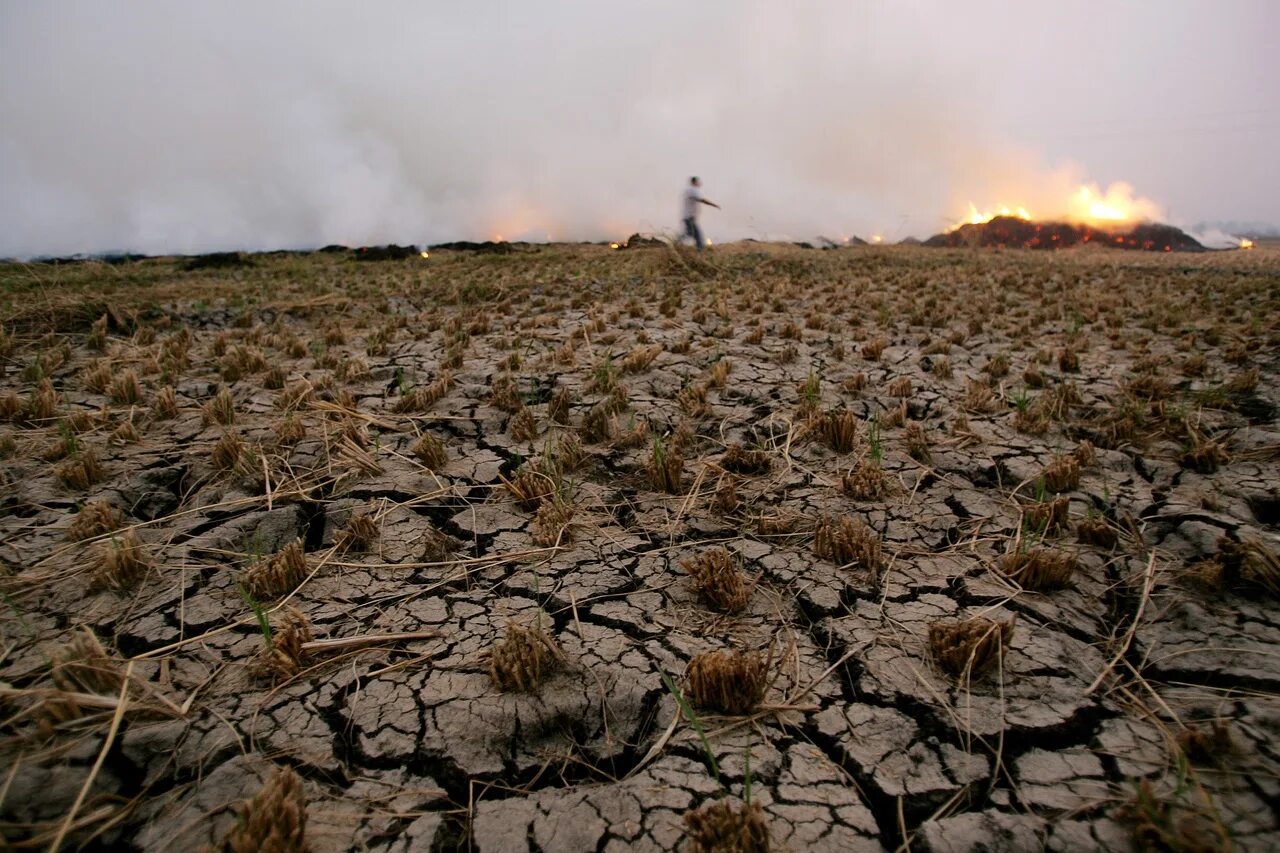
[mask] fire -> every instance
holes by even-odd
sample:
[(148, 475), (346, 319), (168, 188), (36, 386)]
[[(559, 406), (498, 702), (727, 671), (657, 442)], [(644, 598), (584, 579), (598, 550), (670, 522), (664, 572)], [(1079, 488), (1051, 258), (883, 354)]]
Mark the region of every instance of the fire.
[(430, 258), (429, 257), (429, 252), (425, 250), (424, 250), (420, 252), (420, 257), (424, 259)]
[(616, 250), (620, 248), (620, 244), (616, 242), (611, 242), (609, 245), (610, 249)]
[[(1043, 221), (1060, 221), (1107, 230), (1119, 226), (1131, 225), (1158, 218), (1160, 212), (1158, 206), (1146, 199), (1136, 196), (1128, 184), (1119, 182), (1111, 184), (1104, 192), (1097, 184), (1079, 185), (1070, 196), (1061, 210), (1044, 216)], [(1029, 221), (1035, 218), (1026, 207), (1001, 204), (983, 211), (970, 201), (968, 215), (947, 230), (954, 231), (966, 224), (984, 224), (999, 216), (1014, 217)]]
[(1246, 238), (1240, 238), (1238, 249), (1247, 250), (1253, 249), (1255, 245), (1253, 240)]
[(879, 244), (883, 242), (884, 239), (882, 235), (878, 234), (874, 234), (871, 238), (871, 242), (875, 244)]

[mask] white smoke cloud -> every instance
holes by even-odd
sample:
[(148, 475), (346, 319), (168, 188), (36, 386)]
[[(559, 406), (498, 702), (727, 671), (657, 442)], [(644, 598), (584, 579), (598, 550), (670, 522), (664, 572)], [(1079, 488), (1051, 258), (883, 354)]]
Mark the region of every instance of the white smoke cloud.
[(604, 239), (676, 227), (678, 195), (688, 174), (701, 174), (707, 195), (725, 206), (704, 223), (713, 237), (934, 233), (974, 203), (1058, 204), (1084, 171), (1046, 167), (1042, 157), (992, 130), (990, 93), (965, 84), (973, 56), (953, 31), (970, 17), (930, 3), (861, 4), (655, 1), (644, 3), (382, 3), (361, 7), (328, 2), (181, 4), (167, 2), (15, 4), (4, 7), (0, 36), (0, 256), (126, 250), (151, 253), (469, 239)]

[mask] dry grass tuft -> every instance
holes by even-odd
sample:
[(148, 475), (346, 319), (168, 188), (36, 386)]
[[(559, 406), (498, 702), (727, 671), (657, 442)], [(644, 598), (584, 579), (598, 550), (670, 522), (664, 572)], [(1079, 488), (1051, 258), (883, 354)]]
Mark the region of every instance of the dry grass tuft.
[(151, 406), (151, 415), (158, 420), (167, 420), (176, 417), (178, 413), (178, 407), (176, 393), (172, 386), (165, 386), (154, 394)]
[(291, 768), (277, 768), (267, 780), (260, 791), (242, 806), (236, 823), (223, 842), (222, 849), (226, 853), (305, 853), (309, 848), (305, 839), (306, 815), (306, 799), (301, 778)]
[(515, 379), (509, 376), (498, 376), (491, 383), (490, 404), (502, 411), (513, 414), (519, 411), (524, 407), (524, 403), (519, 393), (519, 389)]
[(264, 648), (252, 668), (254, 675), (272, 683), (279, 683), (295, 676), (302, 670), (304, 657), (303, 644), (311, 641), (313, 637), (308, 620), (296, 607), (289, 605), (282, 610), (277, 626), (271, 631), (271, 640), (269, 648)]
[(1077, 565), (1076, 557), (1072, 554), (1037, 548), (1026, 551), (1007, 554), (1000, 557), (998, 563), (1000, 572), (1026, 590), (1046, 592), (1068, 587)]
[(1274, 597), (1280, 597), (1280, 556), (1262, 540), (1255, 537), (1246, 537), (1238, 542), (1224, 536), (1218, 542), (1219, 552), (1216, 559), (1222, 564), (1222, 586), (1226, 589), (1254, 589), (1265, 592)]
[(908, 456), (920, 463), (928, 463), (931, 458), (929, 443), (925, 429), (922, 424), (916, 421), (912, 421), (905, 427), (904, 438), (907, 446)]
[(881, 466), (870, 460), (863, 459), (853, 468), (841, 476), (840, 483), (840, 490), (851, 499), (863, 501), (876, 499), (886, 493), (888, 489), (888, 484)]
[(548, 418), (554, 422), (563, 425), (568, 425), (570, 421), (570, 414), (573, 401), (573, 394), (568, 388), (559, 387), (548, 402)]
[(534, 542), (543, 547), (550, 547), (567, 543), (572, 541), (572, 522), (576, 511), (572, 505), (557, 498), (542, 499), (535, 516), (532, 537)]
[(82, 507), (67, 529), (67, 538), (73, 541), (81, 541), (103, 535), (117, 530), (123, 524), (123, 513), (105, 500), (95, 500), (87, 503)]
[(68, 641), (50, 652), (51, 676), (56, 686), (63, 690), (71, 692), (81, 692), (98, 695), (117, 695), (123, 683), (123, 674), (115, 661), (109, 657), (101, 643), (89, 627), (83, 627), (73, 633)]
[(363, 513), (352, 515), (345, 526), (335, 536), (335, 545), (339, 552), (366, 552), (379, 539), (379, 526), (372, 516)]
[(1035, 503), (1023, 508), (1023, 527), (1039, 534), (1046, 535), (1058, 532), (1068, 526), (1070, 499), (1065, 495), (1051, 500)]
[(1220, 466), (1226, 464), (1230, 461), (1230, 457), (1224, 445), (1220, 442), (1200, 436), (1197, 432), (1192, 432), (1190, 442), (1180, 455), (1179, 460), (1180, 465), (1201, 474), (1211, 474), (1217, 471)]
[(136, 405), (142, 398), (142, 389), (136, 373), (130, 369), (116, 375), (109, 387), (108, 392), (110, 399), (115, 403), (122, 405)]
[(661, 345), (656, 344), (647, 346), (637, 346), (619, 361), (619, 367), (623, 373), (631, 374), (643, 372), (648, 369), (663, 349)]
[(868, 572), (872, 586), (878, 583), (881, 566), (881, 541), (874, 531), (863, 522), (844, 515), (835, 518), (825, 515), (818, 522), (813, 545), (815, 554), (820, 558), (829, 560), (841, 566), (849, 566)]
[(1150, 779), (1141, 779), (1133, 796), (1117, 810), (1117, 816), (1131, 825), (1133, 849), (1144, 851), (1169, 851), (1173, 853), (1225, 853), (1236, 848), (1227, 838), (1222, 837), (1211, 816), (1178, 807), (1157, 795)]
[(830, 410), (824, 414), (816, 416), (809, 428), (814, 431), (825, 445), (837, 453), (849, 453), (858, 447), (859, 433), (859, 420), (851, 411), (842, 408)]
[(861, 346), (861, 353), (864, 358), (871, 361), (879, 360), (887, 346), (887, 341), (881, 337), (877, 337)]
[(1076, 532), (1078, 541), (1084, 544), (1088, 544), (1109, 550), (1118, 543), (1118, 533), (1100, 516), (1089, 516), (1077, 523)]
[(771, 466), (771, 460), (769, 454), (762, 450), (748, 450), (738, 443), (730, 446), (722, 458), (720, 464), (722, 468), (735, 474), (748, 475), (758, 475), (768, 473)]
[(665, 447), (661, 437), (655, 436), (652, 453), (647, 464), (647, 468), (650, 480), (655, 488), (671, 494), (681, 494), (683, 489), (683, 458), (678, 448), (678, 443), (671, 440)]
[(237, 432), (228, 432), (223, 433), (210, 452), (210, 459), (216, 471), (225, 473), (233, 470), (239, 461), (245, 449), (245, 444)]
[(802, 514), (785, 508), (781, 508), (772, 513), (763, 514), (757, 518), (757, 533), (762, 536), (779, 536), (788, 535), (796, 532), (804, 518)]
[(1057, 457), (1048, 465), (1044, 469), (1042, 473), (1045, 488), (1052, 492), (1057, 493), (1074, 490), (1080, 485), (1080, 464), (1074, 456)]
[(887, 390), (889, 396), (904, 398), (909, 398), (913, 392), (912, 379), (908, 376), (902, 376), (890, 383)]
[(708, 710), (734, 716), (751, 713), (763, 699), (770, 684), (770, 673), (773, 667), (772, 648), (767, 659), (757, 651), (732, 650), (708, 652), (694, 657), (687, 666), (686, 673), (687, 694), (695, 706)]
[(999, 661), (1012, 636), (1016, 617), (1012, 617), (1006, 622), (998, 622), (981, 616), (963, 620), (942, 620), (931, 623), (929, 627), (928, 644), (930, 655), (944, 672), (963, 683), (979, 678)]
[(538, 509), (543, 499), (552, 495), (556, 484), (546, 475), (536, 470), (525, 470), (518, 473), (510, 480), (499, 476), (501, 481), (518, 506), (527, 511), (534, 511)]
[(82, 491), (101, 481), (104, 475), (103, 469), (97, 458), (96, 454), (92, 448), (85, 448), (73, 457), (63, 462), (54, 470), (59, 481), (67, 488)]
[(411, 448), (411, 452), (429, 469), (437, 470), (443, 467), (447, 462), (447, 456), (442, 442), (432, 434), (424, 432)]
[(235, 422), (235, 405), (230, 390), (223, 385), (212, 399), (202, 405), (202, 413), (204, 425), (218, 424), (226, 426)]
[(152, 565), (149, 553), (134, 530), (127, 530), (121, 535), (101, 543), (93, 568), (91, 587), (98, 589), (105, 588), (120, 592), (132, 589), (145, 577)]
[(274, 440), (279, 447), (292, 447), (306, 437), (306, 427), (302, 419), (290, 413), (275, 422), (273, 426)]
[(273, 601), (295, 590), (307, 575), (308, 568), (301, 539), (295, 539), (279, 552), (266, 558), (256, 560), (242, 573), (240, 582), (245, 591), (256, 601)]
[(679, 564), (689, 573), (700, 596), (711, 608), (730, 614), (740, 613), (750, 600), (753, 585), (742, 572), (731, 554), (725, 548), (715, 548), (683, 561)]
[(563, 660), (563, 654), (552, 637), (540, 628), (527, 628), (512, 622), (507, 625), (505, 638), (495, 645), (491, 653), (489, 672), (493, 683), (501, 690), (510, 691), (533, 692), (555, 665)]
[(531, 409), (526, 407), (521, 409), (511, 418), (508, 429), (512, 438), (518, 441), (533, 441), (538, 435), (537, 421)]
[(759, 803), (735, 805), (727, 800), (721, 800), (694, 810), (687, 811), (684, 816), (689, 853), (767, 853), (771, 849), (769, 830)]

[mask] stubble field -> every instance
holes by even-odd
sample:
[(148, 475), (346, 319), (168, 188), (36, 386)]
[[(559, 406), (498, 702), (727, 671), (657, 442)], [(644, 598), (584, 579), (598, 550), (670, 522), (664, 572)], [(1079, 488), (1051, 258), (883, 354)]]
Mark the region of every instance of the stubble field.
[(1088, 250), (1048, 253), (882, 248), (815, 250), (744, 242), (703, 256), (667, 248), (547, 247), (366, 262), (347, 252), (0, 267), (0, 833), (12, 848), (195, 850), (754, 850), (1276, 849), (1280, 793), (1280, 427), (1280, 248), (1186, 256)]

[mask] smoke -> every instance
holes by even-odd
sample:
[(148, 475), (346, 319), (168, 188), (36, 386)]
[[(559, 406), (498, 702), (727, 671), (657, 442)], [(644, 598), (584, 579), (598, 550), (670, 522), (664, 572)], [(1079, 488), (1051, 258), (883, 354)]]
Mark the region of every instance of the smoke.
[(709, 211), (704, 226), (716, 238), (931, 234), (950, 223), (974, 203), (1060, 204), (1084, 173), (1075, 166), (1048, 168), (1040, 155), (993, 131), (987, 92), (963, 85), (961, 73), (973, 60), (930, 4), (712, 2), (640, 3), (336, 4), (331, 2), (182, 4), (168, 2), (16, 4), (5, 7), (0, 33), (0, 176), (0, 256), (126, 250), (153, 253), (473, 239), (606, 239), (676, 227), (679, 191), (692, 173), (725, 211)]

